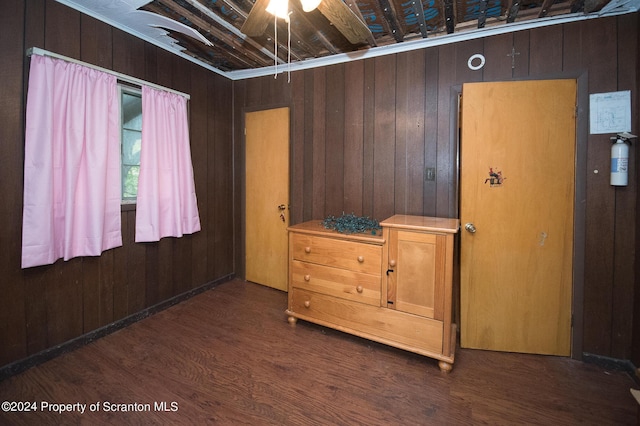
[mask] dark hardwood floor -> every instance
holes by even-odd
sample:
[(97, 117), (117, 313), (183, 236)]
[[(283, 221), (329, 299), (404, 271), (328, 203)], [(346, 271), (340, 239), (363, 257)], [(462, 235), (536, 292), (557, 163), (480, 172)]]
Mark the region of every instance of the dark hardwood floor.
[[(0, 412), (0, 424), (22, 425), (43, 424), (180, 424), (375, 425), (482, 424), (613, 425), (636, 424), (637, 404), (628, 389), (638, 387), (628, 374), (565, 358), (466, 350), (458, 350), (452, 373), (440, 373), (436, 361), (301, 321), (292, 328), (285, 319), (286, 293), (238, 280), (233, 280), (80, 348), (0, 382), (0, 401), (15, 401), (14, 408), (27, 401), (37, 412)], [(81, 409), (82, 405), (57, 406), (52, 404), (86, 404), (83, 414), (76, 411), (58, 413), (55, 409)]]

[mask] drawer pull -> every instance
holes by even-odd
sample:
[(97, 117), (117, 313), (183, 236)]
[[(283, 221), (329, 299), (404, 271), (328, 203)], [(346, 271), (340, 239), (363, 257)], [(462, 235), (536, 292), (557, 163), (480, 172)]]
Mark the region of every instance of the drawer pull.
[(310, 282), (310, 275), (306, 274), (308, 275), (304, 275), (304, 280), (308, 282), (309, 280)]
[(363, 291), (363, 287), (360, 285), (356, 287), (356, 289), (358, 293), (362, 293)]
[(396, 261), (394, 260), (390, 260), (389, 262), (389, 266), (391, 267), (395, 267), (396, 265)]
[(307, 308), (311, 307), (310, 306), (310, 302), (311, 301), (307, 300), (304, 302), (304, 306)]
[(364, 256), (358, 256), (357, 260), (358, 260), (359, 263), (363, 263), (364, 261)]
[(305, 253), (311, 253), (311, 247), (308, 246), (304, 248)]

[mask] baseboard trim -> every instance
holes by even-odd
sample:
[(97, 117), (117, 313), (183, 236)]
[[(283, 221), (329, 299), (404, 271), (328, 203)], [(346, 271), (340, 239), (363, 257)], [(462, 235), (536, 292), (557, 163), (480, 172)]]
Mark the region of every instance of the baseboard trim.
[(59, 356), (77, 349), (132, 324), (155, 314), (177, 304), (235, 278), (235, 274), (231, 274), (208, 283), (204, 285), (173, 297), (141, 311), (80, 336), (76, 338), (34, 354), (28, 357), (6, 365), (0, 368), (0, 382), (12, 376), (16, 375)]
[(582, 360), (587, 363), (592, 363), (609, 370), (620, 371), (627, 372), (638, 385), (640, 385), (640, 368), (638, 368), (629, 360), (623, 360), (594, 354), (584, 353)]

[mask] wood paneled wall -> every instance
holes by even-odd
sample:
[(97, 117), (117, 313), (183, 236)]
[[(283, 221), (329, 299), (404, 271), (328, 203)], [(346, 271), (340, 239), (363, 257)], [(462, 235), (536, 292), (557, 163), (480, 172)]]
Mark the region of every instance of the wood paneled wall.
[[(137, 313), (173, 297), (230, 276), (234, 273), (232, 136), (232, 81), (51, 0), (6, 0), (0, 15), (0, 82), (0, 195), (0, 248), (0, 366), (22, 359)], [(157, 243), (134, 244), (135, 209), (122, 211), (123, 246), (106, 252), (102, 256), (81, 258), (26, 270), (20, 270), (22, 214), (24, 112), (29, 60), (25, 56), (26, 48), (38, 47), (191, 94), (190, 125), (193, 165), (202, 231), (182, 238), (166, 238)]]
[[(393, 214), (409, 214), (457, 217), (457, 95), (465, 82), (558, 78), (577, 78), (579, 82), (578, 145), (580, 154), (577, 184), (580, 195), (576, 253), (583, 257), (584, 268), (576, 273), (579, 284), (574, 322), (584, 330), (578, 337), (584, 352), (640, 362), (640, 352), (632, 354), (634, 302), (637, 316), (640, 287), (634, 270), (637, 220), (637, 168), (632, 169), (629, 186), (622, 188), (611, 187), (608, 182), (610, 135), (588, 135), (588, 94), (631, 89), (633, 96), (633, 130), (638, 129), (638, 13), (629, 15), (545, 27), (292, 73), (289, 85), (285, 74), (234, 82), (236, 163), (238, 170), (243, 169), (242, 118), (244, 111), (288, 105), (292, 110), (291, 131), (291, 223), (352, 212), (381, 220)], [(486, 56), (486, 65), (479, 71), (470, 70), (466, 62), (475, 52)], [(243, 212), (243, 180), (240, 172), (236, 181), (236, 210)], [(424, 174), (427, 167), (436, 168), (436, 181), (425, 181)], [(243, 253), (240, 238), (237, 255), (240, 275)], [(528, 120), (514, 111), (511, 120)], [(243, 234), (241, 219), (237, 224), (237, 235)]]

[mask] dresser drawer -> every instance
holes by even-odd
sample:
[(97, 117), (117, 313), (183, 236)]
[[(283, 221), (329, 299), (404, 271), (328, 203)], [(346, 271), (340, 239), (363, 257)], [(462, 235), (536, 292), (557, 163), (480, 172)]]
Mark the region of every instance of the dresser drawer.
[(310, 262), (327, 266), (348, 269), (353, 271), (374, 274), (380, 276), (381, 272), (382, 258), (382, 246), (380, 245), (349, 241), (333, 238), (326, 238), (313, 235), (298, 234), (292, 233), (290, 244), (292, 259), (302, 261)]
[(289, 296), (289, 315), (343, 331), (386, 344), (426, 355), (437, 355), (443, 353), (443, 322), (375, 306), (371, 306), (296, 288), (291, 288)]
[(381, 300), (381, 282), (380, 275), (369, 274), (337, 268), (328, 267), (312, 263), (297, 261), (295, 260), (291, 262), (291, 286), (296, 287), (315, 292), (368, 304), (376, 306), (380, 306)]

